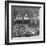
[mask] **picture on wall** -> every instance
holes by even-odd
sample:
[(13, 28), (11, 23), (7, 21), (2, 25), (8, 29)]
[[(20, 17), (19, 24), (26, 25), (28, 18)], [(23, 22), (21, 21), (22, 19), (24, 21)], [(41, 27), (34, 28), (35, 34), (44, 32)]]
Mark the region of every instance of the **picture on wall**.
[(5, 33), (6, 31), (5, 36), (5, 40), (6, 38), (5, 43), (6, 44), (18, 44), (31, 43), (40, 43), (45, 42), (45, 3), (43, 2), (44, 3), (40, 2), (42, 3), (38, 2), (29, 2), (15, 1), (6, 1), (5, 4), (5, 10), (6, 8), (5, 13), (6, 13), (5, 16), (6, 18), (5, 19), (6, 23), (5, 21), (6, 25), (5, 23), (6, 27), (5, 25), (6, 28)]

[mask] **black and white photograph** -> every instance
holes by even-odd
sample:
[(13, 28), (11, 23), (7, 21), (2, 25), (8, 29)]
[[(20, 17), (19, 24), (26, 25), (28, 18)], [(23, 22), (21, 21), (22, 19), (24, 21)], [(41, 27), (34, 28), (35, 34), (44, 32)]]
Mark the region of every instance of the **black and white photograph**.
[(39, 18), (39, 11), (40, 7), (29, 7), (17, 6), (11, 6), (11, 16), (12, 14), (11, 19), (11, 26), (12, 24), (11, 29), (11, 38), (18, 37), (27, 37), (38, 36), (40, 32), (38, 31), (40, 31), (39, 22), (40, 21)]
[(41, 3), (37, 2), (39, 3), (35, 2), (18, 2), (12, 1), (14, 2), (9, 1), (7, 2), (6, 3), (6, 44), (9, 44), (7, 43), (11, 44), (15, 44), (19, 43), (17, 44), (22, 43), (38, 43), (42, 42), (40, 43), (45, 42), (45, 26), (44, 23), (45, 25), (44, 21), (45, 22), (44, 18), (45, 14), (44, 11), (45, 13), (45, 3)]

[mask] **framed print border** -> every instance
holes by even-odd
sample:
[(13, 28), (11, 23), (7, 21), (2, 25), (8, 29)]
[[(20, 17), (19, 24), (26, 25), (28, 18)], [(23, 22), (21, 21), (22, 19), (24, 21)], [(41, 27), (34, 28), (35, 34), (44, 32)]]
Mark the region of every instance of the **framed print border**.
[[(35, 43), (44, 43), (45, 41), (45, 3), (43, 2), (28, 2), (22, 1), (24, 2), (20, 1), (5, 1), (5, 44), (7, 45), (18, 44), (22, 44)], [(16, 42), (10, 43), (9, 40), (9, 3), (18, 3), (22, 4), (20, 3), (29, 4), (42, 4), (43, 6), (43, 10), (44, 8), (43, 13), (44, 11), (43, 18), (43, 31), (44, 29), (43, 36), (43, 41), (34, 41), (30, 42), (32, 41), (24, 42)]]

